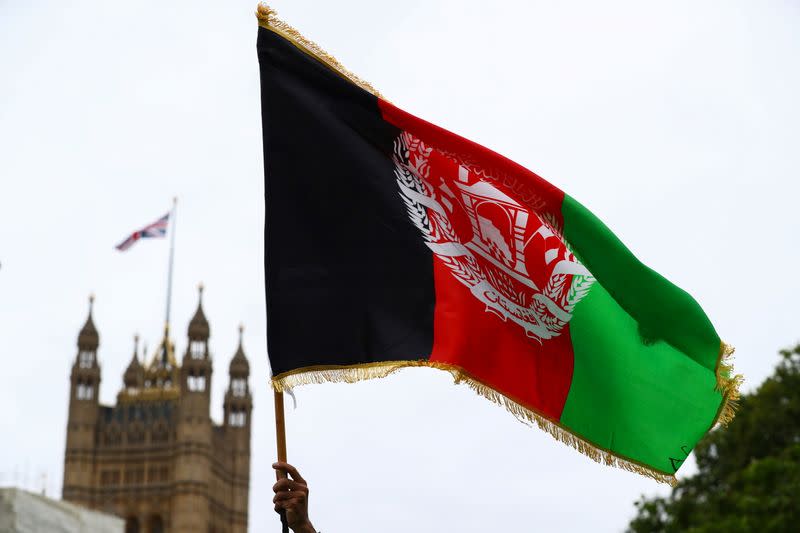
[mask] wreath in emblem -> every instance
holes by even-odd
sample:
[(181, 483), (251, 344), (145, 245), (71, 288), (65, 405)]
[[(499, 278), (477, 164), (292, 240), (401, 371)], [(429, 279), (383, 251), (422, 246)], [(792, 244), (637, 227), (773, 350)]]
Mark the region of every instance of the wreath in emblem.
[[(420, 231), (428, 247), (449, 269), (456, 279), (470, 289), (473, 296), (504, 321), (510, 320), (523, 327), (528, 336), (540, 342), (559, 335), (571, 318), (574, 307), (588, 293), (595, 279), (569, 250), (555, 216), (541, 214), (509, 197), (493, 184), (498, 182), (483, 170), (453, 154), (438, 152), (454, 164), (432, 170), (435, 174), (452, 172), (450, 167), (457, 168), (458, 176), (431, 176), (432, 168), (430, 160), (433, 149), (406, 131), (395, 139), (393, 158), (397, 183), (411, 221)], [(462, 219), (469, 220), (472, 239), (463, 238), (465, 231), (457, 231), (453, 221), (457, 210)], [(525, 253), (536, 240), (536, 249), (544, 250), (533, 267), (528, 264), (531, 253)], [(540, 288), (529, 273), (531, 267), (540, 275), (546, 273), (546, 281)]]

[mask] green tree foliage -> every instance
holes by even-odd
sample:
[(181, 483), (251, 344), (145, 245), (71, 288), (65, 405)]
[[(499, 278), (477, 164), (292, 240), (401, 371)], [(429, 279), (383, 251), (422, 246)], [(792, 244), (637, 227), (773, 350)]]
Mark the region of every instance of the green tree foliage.
[(699, 473), (680, 482), (667, 498), (643, 498), (636, 503), (637, 515), (629, 525), (627, 533), (779, 533), (800, 531), (800, 344), (793, 349), (781, 351), (782, 359), (773, 374), (754, 392), (743, 396), (735, 420), (725, 428), (714, 430), (694, 449)]

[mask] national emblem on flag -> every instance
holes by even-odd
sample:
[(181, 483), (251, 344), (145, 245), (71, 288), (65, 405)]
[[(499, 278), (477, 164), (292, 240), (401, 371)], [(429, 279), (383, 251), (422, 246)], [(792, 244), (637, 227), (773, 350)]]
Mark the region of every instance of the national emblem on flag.
[(688, 294), (639, 261), (605, 225), (583, 205), (536, 174), (490, 150), (399, 109), (262, 5), (257, 48), (260, 61), (266, 206), (265, 257), (269, 355), (276, 392), (302, 384), (381, 377), (407, 366), (426, 366), (450, 372), (455, 379), (597, 461), (674, 484), (674, 474), (703, 435), (716, 424), (731, 419), (740, 378), (733, 375), (726, 359), (730, 353), (699, 304)]
[(168, 213), (151, 224), (150, 224), (139, 230), (134, 232), (123, 241), (115, 247), (120, 251), (124, 251), (128, 249), (139, 240), (143, 238), (162, 238), (166, 236), (170, 215), (170, 213)]

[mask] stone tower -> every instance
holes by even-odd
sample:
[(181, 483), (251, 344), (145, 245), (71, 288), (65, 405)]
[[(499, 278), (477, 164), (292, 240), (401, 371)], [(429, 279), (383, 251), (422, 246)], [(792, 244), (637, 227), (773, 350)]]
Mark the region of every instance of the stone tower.
[(97, 351), (99, 344), (99, 336), (93, 321), (93, 306), (94, 296), (89, 299), (89, 312), (85, 323), (78, 336), (77, 351), (70, 375), (70, 389), (64, 475), (74, 487), (75, 499), (83, 499), (87, 497), (93, 481), (93, 453), (99, 414), (99, 401), (100, 369), (97, 358)]
[(93, 304), (90, 300), (89, 316), (78, 337), (78, 353), (72, 367), (63, 490), (63, 499), (125, 518), (127, 533), (201, 532), (206, 533), (242, 533), (247, 532), (252, 398), (248, 384), (249, 364), (242, 348), (241, 327), (238, 348), (230, 364), (230, 381), (224, 402), (225, 417), (222, 425), (215, 425), (209, 415), (212, 368), (212, 355), (209, 348), (210, 328), (203, 309), (201, 286), (198, 307), (189, 324), (186, 347), (179, 366), (168, 328), (149, 363), (145, 365), (139, 361), (138, 337), (134, 341), (134, 350), (114, 406), (100, 405), (98, 401), (100, 373), (97, 357), (99, 337), (93, 322)]
[(229, 383), (224, 402), (224, 434), (229, 435), (226, 443), (229, 447), (227, 455), (231, 462), (229, 466), (233, 476), (230, 506), (239, 527), (232, 530), (237, 532), (246, 533), (248, 510), (248, 491), (249, 475), (252, 399), (248, 382), (250, 370), (248, 361), (244, 353), (242, 344), (243, 326), (239, 326), (239, 343), (238, 348), (230, 363), (229, 370)]
[(174, 468), (177, 490), (173, 502), (174, 515), (173, 524), (176, 531), (202, 531), (206, 529), (212, 513), (207, 491), (197, 489), (201, 487), (210, 487), (213, 455), (212, 440), (212, 423), (209, 417), (210, 387), (212, 368), (208, 347), (210, 328), (202, 307), (202, 285), (199, 290), (199, 302), (195, 313), (189, 324), (187, 335), (188, 340), (180, 371), (180, 408), (176, 422), (176, 438), (183, 446), (176, 451)]

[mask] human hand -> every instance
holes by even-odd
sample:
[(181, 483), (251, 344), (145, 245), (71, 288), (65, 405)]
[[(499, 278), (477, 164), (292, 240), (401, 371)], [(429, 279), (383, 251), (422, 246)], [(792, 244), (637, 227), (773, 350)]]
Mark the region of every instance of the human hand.
[[(284, 462), (277, 462), (272, 465), (281, 477), (273, 487), (275, 494), (273, 501), (275, 505), (275, 512), (285, 511), (288, 525), (295, 533), (317, 533), (308, 517), (308, 491), (307, 483), (293, 466)], [(292, 476), (290, 480), (287, 476)]]

